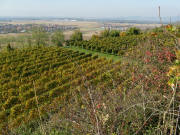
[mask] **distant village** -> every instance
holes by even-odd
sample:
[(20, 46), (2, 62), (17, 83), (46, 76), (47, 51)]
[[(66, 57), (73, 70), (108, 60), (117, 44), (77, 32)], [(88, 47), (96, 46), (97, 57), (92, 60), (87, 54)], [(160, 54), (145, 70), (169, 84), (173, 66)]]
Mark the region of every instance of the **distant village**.
[(132, 27), (134, 27), (138, 28), (142, 30), (152, 29), (158, 27), (162, 26), (159, 24), (143, 24), (129, 23), (104, 23), (102, 28), (107, 29), (114, 29), (118, 30), (125, 31)]
[(54, 24), (46, 24), (48, 25), (44, 24), (6, 24), (0, 23), (0, 34), (16, 33), (22, 33), (31, 32), (34, 28), (39, 27), (41, 27), (44, 31), (49, 32), (53, 32), (59, 30), (63, 31), (70, 30), (74, 30), (78, 28), (75, 26), (70, 26), (66, 25), (66, 26)]

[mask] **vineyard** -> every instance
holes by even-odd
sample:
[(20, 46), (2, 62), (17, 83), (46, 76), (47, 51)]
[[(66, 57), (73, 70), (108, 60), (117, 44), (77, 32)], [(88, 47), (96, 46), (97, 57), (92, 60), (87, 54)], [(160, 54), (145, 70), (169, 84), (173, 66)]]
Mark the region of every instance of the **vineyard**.
[[(155, 36), (153, 36), (146, 34), (142, 34), (144, 35), (134, 35), (119, 37), (115, 37), (97, 38), (92, 38), (91, 40), (87, 41), (88, 40), (78, 41), (74, 41), (70, 40), (66, 42), (66, 45), (70, 47), (71, 46), (79, 47), (85, 49), (99, 52), (111, 54), (120, 56), (124, 54), (128, 51), (132, 49), (132, 48), (136, 46), (141, 42), (142, 42), (146, 41), (149, 36), (151, 36), (151, 41), (156, 41), (159, 43), (157, 44), (166, 45), (173, 45), (174, 43), (174, 38), (169, 35), (160, 34)], [(162, 40), (159, 40), (160, 39)]]
[[(167, 76), (168, 70), (179, 56), (175, 55), (177, 51), (176, 44), (176, 40), (171, 34), (159, 33), (157, 34), (150, 34), (132, 35), (120, 37), (93, 38), (90, 40), (76, 41), (70, 40), (66, 41), (66, 47), (48, 46), (35, 46), (22, 49), (16, 49), (0, 52), (0, 129), (0, 133), (7, 134), (12, 130), (30, 122), (45, 119), (51, 120), (54, 114), (60, 114), (62, 121), (65, 119), (66, 123), (71, 122), (69, 130), (73, 129), (76, 134), (94, 134), (101, 130), (101, 134), (111, 134), (117, 132), (116, 129), (123, 129), (121, 134), (133, 134), (138, 131), (141, 135), (153, 127), (157, 127), (162, 120), (159, 115), (168, 105), (171, 98), (171, 88), (168, 84), (170, 77)], [(102, 58), (98, 56), (73, 50), (71, 47), (75, 47), (102, 53), (114, 55), (118, 55), (118, 58), (127, 58), (120, 61), (114, 61), (110, 59)], [(143, 103), (142, 107), (140, 106), (137, 107), (133, 104), (140, 104)], [(151, 116), (149, 122), (144, 118)], [(179, 101), (174, 101), (175, 106)], [(176, 111), (174, 116), (176, 119), (177, 111)], [(142, 125), (144, 126), (140, 131), (139, 129)], [(180, 96), (178, 91), (177, 100)], [(56, 127), (61, 125), (62, 123), (55, 126)], [(61, 127), (60, 130), (65, 129)], [(135, 117), (138, 121), (134, 120)], [(131, 104), (133, 107), (129, 107)]]
[(96, 56), (91, 56), (91, 54), (86, 54), (72, 51), (60, 48), (52, 47), (48, 47), (46, 48), (32, 48), (27, 50), (15, 51), (12, 53), (5, 53), (1, 54), (0, 59), (1, 60), (0, 67), (1, 72), (0, 76), (1, 80), (0, 95), (1, 102), (0, 107), (1, 112), (0, 113), (1, 128), (4, 126), (12, 126), (18, 125), (23, 121), (27, 122), (33, 119), (38, 117), (37, 103), (36, 98), (38, 101), (38, 105), (42, 114), (45, 106), (49, 106), (55, 100), (59, 100), (63, 101), (68, 97), (68, 93), (75, 88), (80, 85), (83, 80), (82, 72), (87, 78), (87, 80), (91, 82), (96, 81), (97, 77), (101, 75), (103, 77), (102, 73), (114, 66), (111, 61), (106, 60), (103, 58), (99, 58)]

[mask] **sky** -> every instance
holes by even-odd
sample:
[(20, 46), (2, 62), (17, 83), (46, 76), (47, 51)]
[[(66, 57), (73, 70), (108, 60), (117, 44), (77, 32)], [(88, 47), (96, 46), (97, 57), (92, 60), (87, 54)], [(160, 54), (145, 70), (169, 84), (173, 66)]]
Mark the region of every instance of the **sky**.
[(158, 16), (158, 6), (161, 6), (161, 15), (164, 16), (180, 16), (180, 0), (0, 0), (0, 16), (4, 16), (29, 17), (83, 17), (106, 18), (114, 18), (130, 16), (155, 17)]

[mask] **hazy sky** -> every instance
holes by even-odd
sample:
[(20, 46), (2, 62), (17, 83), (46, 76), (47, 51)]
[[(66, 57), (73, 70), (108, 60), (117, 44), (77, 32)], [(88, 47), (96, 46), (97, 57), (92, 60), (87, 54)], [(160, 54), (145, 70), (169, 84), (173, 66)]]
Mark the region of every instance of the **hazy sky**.
[(113, 17), (134, 16), (139, 16), (156, 17), (158, 13), (158, 7), (160, 4), (162, 12), (162, 16), (176, 16), (180, 15), (180, 0), (0, 0), (0, 16), (38, 16), (36, 17), (42, 16), (46, 16), (67, 17)]

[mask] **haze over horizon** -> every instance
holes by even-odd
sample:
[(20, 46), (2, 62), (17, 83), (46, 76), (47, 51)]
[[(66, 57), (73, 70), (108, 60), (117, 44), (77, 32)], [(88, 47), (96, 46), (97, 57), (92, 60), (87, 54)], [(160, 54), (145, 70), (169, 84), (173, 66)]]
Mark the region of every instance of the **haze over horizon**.
[(112, 1), (106, 0), (93, 0), (89, 1), (85, 0), (59, 0), (61, 1), (55, 0), (25, 0), (27, 1), (21, 0), (1, 0), (0, 3), (0, 16), (11, 16), (22, 17), (24, 16), (29, 17), (33, 16), (34, 17), (49, 17), (47, 16), (56, 17), (84, 17), (107, 18), (114, 18), (130, 16), (153, 17), (157, 17), (158, 15), (158, 6), (161, 6), (161, 10), (162, 16), (179, 16), (180, 14), (180, 0), (148, 0), (150, 1), (141, 0), (135, 1), (129, 0), (123, 1), (125, 0), (110, 0)]

